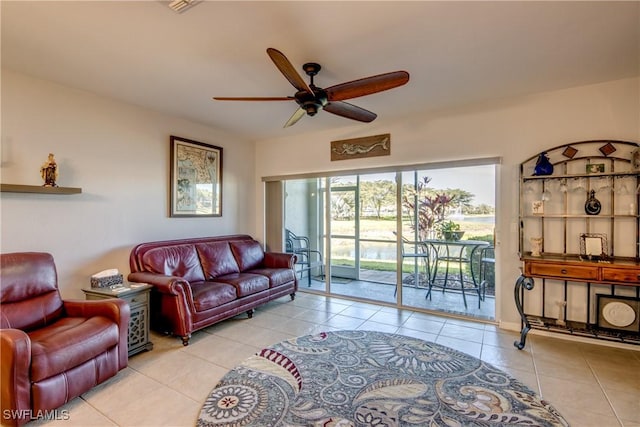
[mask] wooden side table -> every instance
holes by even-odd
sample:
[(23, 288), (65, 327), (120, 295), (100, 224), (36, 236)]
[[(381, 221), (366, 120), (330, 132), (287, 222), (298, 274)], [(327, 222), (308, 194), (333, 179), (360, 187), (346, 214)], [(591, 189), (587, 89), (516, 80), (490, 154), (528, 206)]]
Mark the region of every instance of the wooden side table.
[(153, 344), (149, 339), (150, 292), (152, 286), (147, 284), (138, 284), (124, 283), (122, 288), (117, 289), (105, 288), (86, 288), (82, 289), (87, 300), (92, 300), (114, 298), (124, 299), (129, 305), (131, 315), (128, 330), (128, 357), (145, 350), (149, 350), (153, 349)]

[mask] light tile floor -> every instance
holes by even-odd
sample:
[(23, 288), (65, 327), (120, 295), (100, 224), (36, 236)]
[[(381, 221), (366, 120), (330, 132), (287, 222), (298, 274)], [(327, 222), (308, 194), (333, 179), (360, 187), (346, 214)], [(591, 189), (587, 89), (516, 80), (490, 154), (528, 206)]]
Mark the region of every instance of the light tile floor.
[[(458, 316), (472, 317), (481, 320), (495, 320), (495, 297), (488, 295), (478, 304), (478, 292), (470, 291), (466, 292), (467, 307), (464, 306), (463, 297), (460, 291), (454, 291), (448, 290), (444, 293), (441, 289), (433, 288), (431, 297), (427, 299), (427, 288), (404, 285), (403, 290), (403, 304), (408, 307), (442, 312)], [(348, 280), (340, 282), (334, 280), (331, 284), (331, 294), (351, 298), (366, 299), (373, 302), (378, 301), (388, 304), (396, 304), (395, 284), (385, 283), (363, 280)], [(325, 282), (313, 279), (308, 287), (305, 277), (300, 283), (301, 289), (325, 293)]]
[(529, 335), (525, 349), (521, 351), (512, 346), (518, 333), (501, 330), (494, 325), (427, 314), (300, 292), (294, 302), (285, 297), (257, 309), (252, 320), (242, 315), (194, 333), (190, 345), (183, 348), (180, 339), (153, 333), (154, 350), (131, 357), (127, 368), (114, 377), (61, 408), (68, 411), (69, 419), (62, 421), (35, 421), (27, 425), (67, 426), (194, 426), (203, 402), (218, 380), (232, 367), (265, 346), (293, 337), (325, 330), (350, 329), (367, 329), (402, 334), (446, 345), (480, 358), (511, 374), (550, 401), (572, 425), (581, 427), (640, 426), (640, 351), (602, 346), (533, 335)]

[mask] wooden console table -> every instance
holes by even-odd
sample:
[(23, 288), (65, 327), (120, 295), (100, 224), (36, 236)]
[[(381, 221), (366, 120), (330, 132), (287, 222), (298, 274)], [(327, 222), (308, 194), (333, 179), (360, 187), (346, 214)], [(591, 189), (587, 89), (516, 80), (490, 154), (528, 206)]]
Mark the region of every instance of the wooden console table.
[[(515, 346), (520, 349), (524, 348), (527, 334), (532, 328), (572, 334), (608, 340), (640, 344), (640, 334), (636, 332), (613, 331), (603, 330), (597, 327), (596, 319), (592, 318), (589, 308), (592, 304), (591, 285), (602, 285), (610, 287), (610, 295), (615, 295), (615, 287), (635, 287), (635, 299), (640, 298), (640, 263), (632, 260), (598, 261), (585, 261), (575, 256), (546, 256), (544, 257), (523, 257), (523, 273), (516, 282), (514, 293), (514, 297), (523, 325), (519, 341), (514, 342)], [(543, 309), (541, 315), (530, 315), (525, 313), (524, 306), (525, 290), (530, 291), (534, 289), (536, 279), (540, 279), (544, 288), (547, 279), (564, 282), (564, 294), (566, 302), (567, 282), (582, 282), (586, 288), (586, 322), (567, 321), (565, 305), (563, 320), (546, 317)]]

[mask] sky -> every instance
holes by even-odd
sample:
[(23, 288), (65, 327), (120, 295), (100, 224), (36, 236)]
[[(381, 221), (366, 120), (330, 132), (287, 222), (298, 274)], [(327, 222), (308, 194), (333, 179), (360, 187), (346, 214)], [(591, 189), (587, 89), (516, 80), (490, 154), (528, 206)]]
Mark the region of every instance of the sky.
[(447, 169), (433, 169), (425, 172), (426, 176), (433, 178), (428, 186), (438, 189), (457, 188), (470, 192), (476, 196), (472, 201), (473, 205), (487, 204), (495, 207), (495, 165), (485, 165), (483, 166), (462, 167)]
[[(471, 166), (440, 169), (432, 169), (421, 171), (418, 176), (427, 176), (432, 178), (428, 186), (435, 189), (459, 189), (467, 191), (475, 196), (470, 203), (473, 205), (479, 205), (484, 204), (495, 207), (495, 165), (482, 165), (480, 166)], [(371, 174), (363, 175), (369, 180), (393, 180), (394, 173), (387, 174)]]

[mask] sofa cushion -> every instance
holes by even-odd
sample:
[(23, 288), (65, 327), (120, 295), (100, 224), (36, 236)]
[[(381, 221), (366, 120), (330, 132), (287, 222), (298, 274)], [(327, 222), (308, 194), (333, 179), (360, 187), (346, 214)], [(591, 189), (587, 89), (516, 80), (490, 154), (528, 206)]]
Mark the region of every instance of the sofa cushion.
[(150, 272), (164, 275), (181, 277), (190, 282), (201, 281), (205, 279), (200, 261), (194, 245), (189, 244), (184, 245), (168, 246), (155, 248), (148, 251), (143, 255), (144, 270)]
[(254, 269), (249, 271), (250, 273), (263, 275), (269, 278), (269, 282), (270, 288), (277, 287), (291, 282), (295, 280), (295, 274), (292, 269), (284, 268), (266, 268), (262, 269)]
[(236, 288), (229, 284), (217, 282), (196, 282), (194, 283), (190, 283), (193, 297), (193, 304), (198, 312), (214, 308), (237, 299)]
[(209, 242), (196, 244), (196, 249), (199, 255), (201, 263), (206, 279), (210, 280), (222, 275), (240, 272), (238, 265), (234, 257), (228, 242), (224, 241), (222, 242)]
[(245, 273), (234, 273), (228, 275), (217, 277), (216, 281), (227, 283), (235, 287), (238, 297), (242, 297), (269, 289), (269, 279), (264, 275)]
[(230, 246), (241, 272), (261, 267), (263, 265), (264, 253), (262, 246), (255, 240), (243, 240), (239, 241), (230, 241)]
[(95, 316), (90, 318), (64, 317), (52, 324), (29, 333), (31, 344), (31, 381), (36, 382), (64, 372), (96, 357), (107, 349), (117, 345), (119, 338), (119, 333), (117, 324), (102, 316)]

